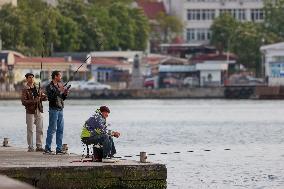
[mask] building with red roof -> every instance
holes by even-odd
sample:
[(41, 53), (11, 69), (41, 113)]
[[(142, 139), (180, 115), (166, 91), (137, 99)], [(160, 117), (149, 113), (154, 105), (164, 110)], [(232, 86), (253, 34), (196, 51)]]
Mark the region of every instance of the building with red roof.
[(159, 46), (161, 42), (159, 37), (156, 36), (163, 36), (163, 32), (162, 32), (160, 27), (157, 21), (156, 20), (158, 16), (158, 15), (162, 13), (166, 15), (167, 14), (166, 9), (163, 2), (162, 1), (152, 0), (136, 0), (136, 2), (137, 6), (141, 8), (144, 12), (144, 13), (149, 20), (150, 25), (151, 29), (150, 38), (150, 52), (159, 52), (160, 47)]
[(90, 66), (90, 70), (93, 76), (94, 80), (99, 82), (106, 83), (112, 86), (112, 88), (116, 88), (119, 89), (128, 87), (130, 75), (132, 67), (132, 64), (121, 59), (116, 57), (106, 58), (108, 57), (92, 57), (91, 60)]
[[(51, 76), (52, 71), (57, 70), (61, 71), (63, 76), (64, 80), (66, 80), (73, 76), (73, 72), (77, 70), (77, 69), (83, 62), (78, 60), (74, 60), (70, 57), (33, 57), (19, 56), (15, 55), (15, 59), (14, 70), (13, 69), (15, 79), (15, 83), (22, 81), (26, 78), (24, 78), (25, 73), (30, 72), (34, 74), (36, 79), (39, 79), (40, 72), (42, 71), (41, 80), (49, 80)], [(78, 72), (75, 79), (86, 79), (88, 70), (86, 64), (84, 64), (78, 71)], [(42, 68), (41, 70), (41, 66), (42, 64)]]
[(153, 0), (137, 0), (137, 5), (144, 10), (145, 15), (147, 16), (149, 20), (155, 20), (157, 17), (159, 13), (165, 13), (166, 15), (166, 10), (163, 2), (161, 2)]

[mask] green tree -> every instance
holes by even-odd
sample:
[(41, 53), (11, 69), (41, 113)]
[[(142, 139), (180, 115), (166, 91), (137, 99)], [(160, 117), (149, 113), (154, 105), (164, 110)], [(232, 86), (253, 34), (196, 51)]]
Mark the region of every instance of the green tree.
[(271, 36), (266, 35), (263, 29), (263, 25), (258, 23), (248, 22), (238, 22), (228, 14), (224, 14), (219, 17), (215, 19), (213, 24), (211, 28), (212, 32), (211, 44), (215, 46), (221, 54), (225, 48), (226, 51), (232, 52), (236, 54), (238, 58), (238, 64), (243, 64), (247, 68), (256, 72), (257, 74), (261, 72), (261, 59), (260, 48), (263, 43), (271, 40)]
[[(162, 12), (158, 14), (157, 19), (158, 25), (163, 34), (163, 42), (167, 43), (172, 42), (173, 38), (174, 38), (182, 33), (183, 29), (183, 24), (178, 18), (174, 16), (166, 15), (166, 14)], [(156, 28), (155, 26), (152, 31), (155, 32)], [(158, 33), (160, 32), (159, 30)]]
[[(43, 50), (43, 44), (52, 44), (58, 42), (58, 39), (56, 27), (57, 14), (54, 8), (49, 6), (45, 3), (41, 1), (35, 0), (18, 0), (18, 7), (12, 7), (9, 5), (3, 7), (0, 11), (0, 18), (1, 27), (0, 25), (1, 34), (3, 41), (3, 48), (19, 51), (27, 55), (40, 55), (43, 51), (46, 52), (50, 51), (51, 45), (45, 46)], [(46, 33), (45, 38), (43, 33)]]
[(102, 35), (102, 50), (116, 50), (121, 49), (125, 50), (129, 49), (136, 50), (142, 50), (146, 49), (149, 32), (149, 26), (148, 21), (141, 9), (130, 8), (126, 3), (120, 3), (105, 4), (102, 6), (97, 4), (93, 4), (90, 13), (92, 17), (96, 18), (100, 30)]
[(117, 21), (119, 24), (117, 30), (117, 36), (119, 40), (118, 45), (120, 49), (125, 50), (133, 49), (135, 44), (135, 38), (134, 34), (135, 28), (135, 22), (132, 18), (131, 20), (129, 9), (128, 7), (120, 3), (114, 3), (114, 4), (110, 6), (109, 12), (111, 13), (111, 18), (117, 19)]
[(264, 8), (265, 16), (264, 27), (266, 32), (268, 32), (276, 34), (278, 39), (274, 39), (277, 41), (283, 41), (284, 37), (284, 19), (283, 21), (284, 15), (284, 0), (270, 1), (272, 0), (265, 0), (264, 3)]
[(118, 31), (119, 21), (114, 17), (110, 16), (110, 13), (108, 8), (104, 7), (99, 7), (95, 5), (92, 6), (91, 15), (97, 19), (97, 23), (100, 27), (101, 33), (102, 34), (101, 41), (100, 40), (101, 44), (102, 50), (118, 50), (119, 48), (119, 44)]
[(80, 31), (78, 35), (80, 44), (80, 46), (79, 50), (81, 51), (85, 51), (100, 50), (102, 49), (101, 43), (103, 34), (102, 36), (101, 30), (98, 23), (96, 18), (92, 17), (90, 13), (91, 9), (83, 0), (59, 0), (59, 5), (58, 7), (62, 15), (63, 15), (72, 19), (77, 23), (79, 28), (80, 28)]
[(4, 5), (0, 11), (0, 33), (3, 44), (2, 44), (4, 49), (16, 49), (23, 45), (23, 42), (24, 36), (22, 31), (26, 28), (20, 17), (18, 9), (15, 8), (10, 5)]
[(237, 22), (231, 15), (227, 14), (222, 14), (217, 18), (215, 19), (211, 27), (212, 35), (210, 43), (216, 47), (220, 54), (221, 53), (222, 54), (224, 50), (224, 49), (228, 51), (231, 45), (230, 44), (236, 28), (238, 24)]
[(146, 48), (148, 36), (148, 22), (145, 16), (140, 10), (132, 8), (131, 4), (134, 0), (122, 0), (118, 2), (114, 0), (94, 1), (90, 0), (86, 4), (86, 0), (59, 0), (58, 7), (53, 7), (49, 5), (41, 0), (18, 0), (18, 7), (13, 7), (10, 5), (5, 5), (0, 11), (0, 33), (3, 44), (3, 48), (19, 51), (27, 55), (41, 55), (42, 51), (46, 57), (55, 49), (57, 51), (81, 51), (131, 49), (137, 49), (142, 50)]
[(58, 34), (59, 38), (58, 43), (55, 44), (54, 47), (55, 50), (61, 52), (59, 51), (66, 52), (70, 52), (79, 50), (80, 47), (79, 42), (80, 44), (79, 37), (79, 33), (80, 31), (78, 26), (76, 22), (69, 18), (61, 15), (61, 16), (58, 17), (57, 23), (57, 27), (56, 27)]
[(248, 68), (255, 71), (256, 73), (260, 73), (261, 65), (261, 59), (260, 48), (263, 43), (264, 36), (261, 32), (261, 25), (259, 24), (254, 23), (250, 22), (246, 22), (244, 23), (239, 23), (239, 24), (234, 33), (234, 36), (232, 42), (232, 49), (234, 53), (238, 56), (238, 63), (244, 65)]
[[(103, 7), (103, 8), (111, 6), (113, 4), (118, 2), (117, 0), (88, 0), (89, 3), (93, 4), (97, 7)], [(129, 5), (135, 1), (133, 0), (119, 0), (119, 2), (119, 3), (127, 5)]]
[(134, 50), (145, 50), (147, 47), (147, 43), (148, 41), (150, 28), (148, 20), (144, 14), (143, 10), (139, 9), (129, 9), (132, 20), (133, 19), (135, 23), (134, 32), (134, 39), (135, 37), (134, 44)]
[[(54, 22), (54, 18), (53, 13), (49, 14), (52, 8), (45, 3), (41, 1), (35, 0), (19, 0), (17, 8), (21, 19), (23, 24), (25, 25), (24, 30), (22, 30), (23, 36), (24, 34), (23, 44), (24, 45), (17, 49), (27, 55), (39, 55), (43, 52), (48, 52), (51, 48), (43, 44), (51, 44), (53, 40), (57, 39), (55, 27), (56, 23)], [(47, 35), (42, 35), (45, 33)]]

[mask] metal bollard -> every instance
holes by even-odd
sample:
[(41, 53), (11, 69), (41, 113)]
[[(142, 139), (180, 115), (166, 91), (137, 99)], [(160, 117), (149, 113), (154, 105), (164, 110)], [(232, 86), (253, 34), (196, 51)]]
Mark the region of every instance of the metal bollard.
[(62, 151), (67, 153), (68, 151), (68, 145), (67, 144), (63, 144), (62, 147)]
[(3, 147), (9, 147), (8, 142), (9, 144), (9, 138), (4, 138), (3, 145)]
[(140, 152), (140, 162), (142, 163), (146, 163), (147, 161), (146, 162), (147, 156), (146, 152)]

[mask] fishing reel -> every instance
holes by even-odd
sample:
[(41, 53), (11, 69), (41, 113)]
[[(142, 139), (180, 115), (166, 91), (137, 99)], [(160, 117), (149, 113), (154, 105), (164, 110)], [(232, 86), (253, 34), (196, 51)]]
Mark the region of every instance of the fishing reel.
[(34, 98), (39, 97), (39, 94), (36, 88), (34, 88), (36, 87), (32, 88), (32, 94)]

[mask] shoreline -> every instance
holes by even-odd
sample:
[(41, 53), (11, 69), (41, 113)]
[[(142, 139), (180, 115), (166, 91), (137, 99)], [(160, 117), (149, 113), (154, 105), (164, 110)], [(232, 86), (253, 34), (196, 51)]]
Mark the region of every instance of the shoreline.
[[(117, 100), (126, 99), (249, 99), (253, 100), (270, 99), (284, 99), (284, 87), (278, 86), (274, 87), (262, 86), (227, 86), (223, 87), (218, 87), (196, 88), (174, 88), (152, 89), (132, 89), (110, 90), (84, 91), (78, 90), (70, 91), (70, 94), (68, 95), (68, 99), (114, 99), (112, 100), (119, 99)], [(21, 91), (15, 91), (13, 92), (0, 92), (0, 100), (16, 100), (21, 98)]]

